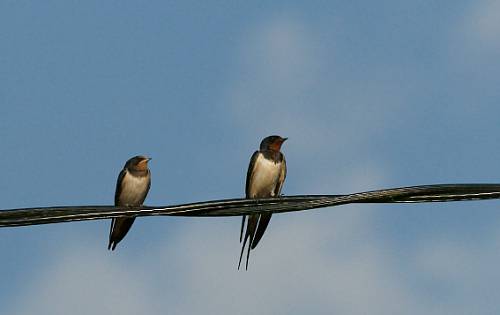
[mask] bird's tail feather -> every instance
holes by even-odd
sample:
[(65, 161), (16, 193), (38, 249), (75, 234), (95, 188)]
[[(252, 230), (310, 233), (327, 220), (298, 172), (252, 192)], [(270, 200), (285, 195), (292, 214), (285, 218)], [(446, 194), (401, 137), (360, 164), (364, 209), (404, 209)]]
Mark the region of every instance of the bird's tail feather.
[(270, 221), (272, 214), (270, 213), (264, 213), (260, 215), (260, 216), (253, 240), (252, 241), (249, 245), (250, 245), (252, 250), (255, 249), (265, 232)]
[(240, 234), (240, 244), (242, 241), (244, 228), (246, 217), (244, 214), (242, 217), (242, 220)]
[(242, 258), (245, 246), (248, 240), (248, 248), (246, 262), (246, 271), (248, 268), (249, 256), (252, 242), (253, 242), (255, 234), (258, 221), (259, 220), (258, 215), (250, 215), (247, 222), (247, 227), (243, 241), (242, 247), (241, 249), (238, 267), (238, 271), (240, 269), (241, 263)]
[[(109, 235), (108, 250), (110, 250), (113, 244), (112, 235), (113, 230), (115, 222), (116, 219), (114, 218), (113, 217), (111, 223), (110, 228)], [(114, 245), (113, 248), (112, 250), (114, 250)]]

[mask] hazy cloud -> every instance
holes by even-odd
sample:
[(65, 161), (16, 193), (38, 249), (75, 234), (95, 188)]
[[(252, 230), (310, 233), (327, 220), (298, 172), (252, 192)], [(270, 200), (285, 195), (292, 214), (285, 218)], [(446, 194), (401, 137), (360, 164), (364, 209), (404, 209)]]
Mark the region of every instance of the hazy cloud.
[(78, 247), (66, 246), (64, 252), (57, 253), (52, 265), (47, 265), (40, 268), (38, 277), (24, 287), (28, 289), (20, 295), (9, 314), (134, 314), (151, 314), (151, 306), (152, 301), (149, 296), (148, 284), (143, 281), (134, 270), (132, 266), (122, 261), (113, 260), (113, 257), (100, 250), (97, 243), (93, 250), (88, 247)]

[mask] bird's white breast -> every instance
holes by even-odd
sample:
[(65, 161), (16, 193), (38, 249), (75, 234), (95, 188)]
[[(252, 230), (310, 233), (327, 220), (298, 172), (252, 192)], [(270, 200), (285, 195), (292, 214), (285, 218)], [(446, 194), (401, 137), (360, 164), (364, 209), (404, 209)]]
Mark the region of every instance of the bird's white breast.
[(253, 174), (249, 189), (250, 197), (255, 198), (275, 197), (275, 190), (279, 180), (281, 172), (283, 166), (281, 162), (276, 163), (273, 161), (265, 158), (263, 154), (260, 153), (255, 161)]
[(122, 183), (122, 188), (121, 193), (119, 198), (120, 204), (125, 205), (133, 206), (142, 204), (145, 194), (149, 184), (149, 176), (134, 176), (127, 172), (124, 177)]

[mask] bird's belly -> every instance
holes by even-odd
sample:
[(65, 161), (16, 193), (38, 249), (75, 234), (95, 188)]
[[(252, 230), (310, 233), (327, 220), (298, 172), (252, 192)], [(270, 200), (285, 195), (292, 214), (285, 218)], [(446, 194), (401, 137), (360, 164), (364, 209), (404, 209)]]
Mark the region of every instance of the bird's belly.
[(271, 161), (263, 160), (258, 166), (253, 176), (249, 191), (251, 198), (259, 198), (274, 197), (281, 171), (281, 163), (275, 163)]
[(147, 177), (141, 177), (137, 178), (127, 174), (122, 185), (122, 190), (119, 199), (120, 205), (131, 206), (135, 206), (140, 205), (143, 203), (145, 195), (148, 185), (148, 181)]

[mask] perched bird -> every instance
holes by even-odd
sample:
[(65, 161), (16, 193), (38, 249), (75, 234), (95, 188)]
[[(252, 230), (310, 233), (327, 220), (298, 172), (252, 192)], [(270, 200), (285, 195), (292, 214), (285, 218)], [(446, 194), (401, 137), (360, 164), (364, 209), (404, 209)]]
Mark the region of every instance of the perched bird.
[[(151, 175), (148, 167), (148, 163), (151, 159), (144, 156), (135, 156), (127, 161), (117, 180), (115, 195), (115, 206), (141, 206), (143, 203), (149, 191), (151, 182)], [(123, 217), (119, 218), (113, 218), (111, 224), (109, 236), (109, 240), (108, 249), (114, 250), (116, 246), (125, 236), (131, 227), (135, 219), (134, 217)]]
[[(286, 174), (286, 164), (285, 157), (280, 151), (282, 144), (288, 139), (273, 135), (263, 139), (260, 145), (260, 149), (252, 155), (247, 173), (246, 182), (246, 198), (266, 198), (279, 196), (285, 180)], [(246, 216), (243, 215), (240, 236), (240, 244), (243, 240), (239, 261), (238, 270), (240, 267), (245, 245), (249, 239), (246, 262), (246, 269), (248, 269), (248, 263), (250, 251), (256, 247), (263, 235), (268, 225), (272, 215), (271, 213), (258, 214), (249, 215), (246, 231), (244, 237), (243, 234)]]

